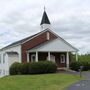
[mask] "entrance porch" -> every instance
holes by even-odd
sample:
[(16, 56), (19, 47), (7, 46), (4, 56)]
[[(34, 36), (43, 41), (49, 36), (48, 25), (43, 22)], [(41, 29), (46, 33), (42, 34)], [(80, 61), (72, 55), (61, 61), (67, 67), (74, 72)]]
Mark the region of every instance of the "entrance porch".
[(70, 45), (71, 44), (66, 43), (63, 39), (59, 38), (57, 38), (57, 39), (45, 42), (44, 43), (37, 46), (31, 49), (27, 50), (27, 62), (32, 62), (36, 61), (34, 62), (42, 61), (46, 60), (51, 61), (56, 63), (58, 67), (65, 67), (69, 68), (70, 59), (69, 54), (71, 52), (75, 52), (76, 54), (76, 60), (78, 60), (77, 54), (78, 50)]
[(27, 62), (32, 62), (45, 61), (51, 61), (56, 63), (58, 67), (58, 68), (65, 67), (69, 68), (70, 59), (69, 54), (69, 52), (28, 52), (27, 55)]

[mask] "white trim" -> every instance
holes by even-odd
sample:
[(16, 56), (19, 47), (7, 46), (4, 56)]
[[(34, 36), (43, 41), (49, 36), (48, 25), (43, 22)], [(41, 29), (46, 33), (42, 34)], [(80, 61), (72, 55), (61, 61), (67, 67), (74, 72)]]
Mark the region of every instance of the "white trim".
[(47, 40), (51, 39), (50, 38), (50, 34), (51, 33), (47, 32)]
[(7, 46), (0, 49), (0, 52), (6, 50), (10, 48), (16, 47), (20, 45), (21, 47), (21, 43), (18, 44), (10, 46)]
[(34, 38), (47, 31), (48, 31), (50, 30), (46, 29), (42, 31), (37, 34), (31, 38), (22, 43), (23, 44)]
[[(54, 52), (58, 53), (61, 52), (61, 53), (68, 52), (66, 51), (50, 51), (51, 53)], [(36, 52), (33, 50), (28, 50), (27, 52), (31, 53), (32, 52)], [(38, 51), (41, 52), (49, 52), (47, 51)], [(76, 52), (74, 51), (67, 51), (70, 52)]]
[(51, 24), (42, 24), (41, 27), (41, 31), (49, 28), (50, 30), (51, 28)]
[(32, 60), (34, 59), (33, 58), (34, 56), (36, 61), (36, 56), (37, 55), (33, 54), (31, 56), (31, 62), (36, 62)]
[(60, 58), (61, 63), (65, 63), (65, 56), (66, 55), (62, 54), (61, 53)]
[[(27, 51), (30, 52), (41, 51), (39, 52), (44, 51), (49, 52), (47, 51), (53, 52), (54, 51), (59, 52), (63, 51), (61, 52), (76, 52), (76, 50), (67, 44), (61, 39), (61, 41), (58, 37), (57, 39), (51, 40), (44, 43), (33, 48)], [(57, 43), (59, 44), (56, 44)], [(60, 47), (60, 45), (61, 45), (61, 46)]]
[(52, 62), (56, 63), (55, 58), (55, 56), (51, 54), (50, 57)]
[(50, 56), (50, 52), (48, 52), (48, 61), (52, 60), (51, 59)]
[(36, 52), (36, 62), (38, 62), (38, 52)]
[(29, 53), (27, 53), (27, 62), (29, 62)]
[(73, 48), (77, 51), (80, 51), (78, 49), (74, 47), (69, 43), (58, 35), (51, 30), (49, 28), (48, 32), (49, 31), (59, 38), (61, 39), (67, 44)]
[(66, 67), (69, 68), (69, 52), (67, 52), (66, 57)]

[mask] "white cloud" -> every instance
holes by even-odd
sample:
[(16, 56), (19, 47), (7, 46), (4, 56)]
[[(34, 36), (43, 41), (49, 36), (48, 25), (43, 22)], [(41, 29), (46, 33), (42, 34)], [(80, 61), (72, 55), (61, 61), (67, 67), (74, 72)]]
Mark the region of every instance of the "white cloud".
[(81, 53), (90, 52), (90, 42), (89, 44), (90, 38), (90, 4), (89, 6), (90, 1), (88, 0), (53, 0), (45, 1), (45, 2), (42, 0), (0, 0), (0, 47), (2, 47), (7, 45), (13, 42), (21, 39), (28, 36), (38, 32), (39, 30), (40, 32), (40, 22), (42, 15), (43, 11), (43, 7), (44, 5), (46, 6), (46, 10), (50, 20), (52, 24), (53, 31), (54, 31), (60, 35), (63, 38), (69, 42), (77, 48), (79, 48)]

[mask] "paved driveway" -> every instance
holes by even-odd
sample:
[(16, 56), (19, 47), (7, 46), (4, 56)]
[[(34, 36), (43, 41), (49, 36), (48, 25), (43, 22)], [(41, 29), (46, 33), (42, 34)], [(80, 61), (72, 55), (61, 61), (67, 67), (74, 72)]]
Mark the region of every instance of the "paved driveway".
[(88, 72), (83, 72), (83, 77), (86, 77), (84, 78), (90, 80), (90, 71)]
[(86, 79), (84, 80), (82, 80), (74, 84), (73, 84), (66, 89), (67, 90), (90, 90), (90, 72), (83, 72), (82, 76)]

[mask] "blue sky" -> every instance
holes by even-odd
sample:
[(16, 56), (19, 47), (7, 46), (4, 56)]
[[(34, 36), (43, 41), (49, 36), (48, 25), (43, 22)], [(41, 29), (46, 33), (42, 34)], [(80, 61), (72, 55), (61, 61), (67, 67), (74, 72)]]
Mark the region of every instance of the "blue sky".
[(12, 43), (13, 42), (21, 39), (36, 33), (40, 31), (40, 23), (43, 12), (43, 8), (45, 4), (46, 7), (46, 11), (51, 22), (52, 28), (53, 31), (55, 32), (71, 44), (80, 50), (79, 52), (81, 53), (85, 53), (90, 52), (90, 0), (0, 0), (0, 48), (1, 48), (7, 45)]

